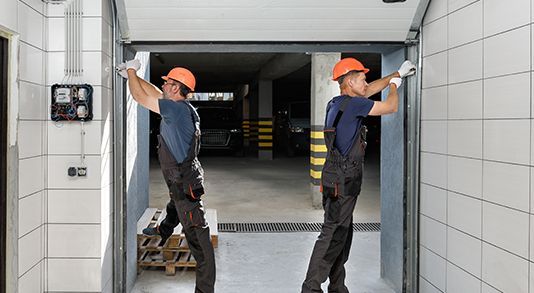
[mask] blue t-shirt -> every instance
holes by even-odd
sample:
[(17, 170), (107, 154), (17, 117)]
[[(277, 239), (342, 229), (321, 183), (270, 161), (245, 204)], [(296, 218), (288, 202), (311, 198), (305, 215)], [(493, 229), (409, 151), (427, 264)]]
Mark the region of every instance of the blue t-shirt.
[[(374, 104), (374, 101), (366, 98), (358, 97), (351, 97), (337, 126), (336, 133), (335, 146), (343, 156), (347, 155), (354, 141), (357, 132), (361, 125), (362, 119), (368, 115)], [(333, 98), (330, 102), (330, 108), (327, 113), (325, 127), (332, 127), (335, 119), (342, 103), (346, 95), (342, 95)]]
[(181, 163), (186, 158), (192, 142), (192, 140), (195, 130), (192, 113), (189, 106), (185, 101), (175, 101), (168, 99), (159, 99), (159, 104), (160, 114), (162, 118), (160, 126), (160, 134), (178, 163)]

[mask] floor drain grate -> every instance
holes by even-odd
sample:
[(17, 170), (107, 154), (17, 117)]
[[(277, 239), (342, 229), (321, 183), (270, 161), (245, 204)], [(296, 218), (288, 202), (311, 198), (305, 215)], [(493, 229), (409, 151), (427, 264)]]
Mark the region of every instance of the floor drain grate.
[[(218, 231), (221, 232), (248, 233), (272, 233), (295, 232), (320, 232), (323, 223), (218, 223)], [(356, 232), (380, 232), (380, 223), (353, 223), (353, 230)]]

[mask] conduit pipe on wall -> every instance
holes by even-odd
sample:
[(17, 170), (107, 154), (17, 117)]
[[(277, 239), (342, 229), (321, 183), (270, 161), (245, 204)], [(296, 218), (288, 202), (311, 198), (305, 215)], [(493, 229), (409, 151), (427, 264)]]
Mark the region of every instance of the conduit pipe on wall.
[(70, 0), (64, 2), (65, 6), (64, 12), (65, 18), (65, 60), (64, 77), (61, 83), (75, 83), (79, 84), (83, 83), (83, 62), (82, 53), (83, 39), (82, 35), (83, 29), (83, 12), (81, 0)]

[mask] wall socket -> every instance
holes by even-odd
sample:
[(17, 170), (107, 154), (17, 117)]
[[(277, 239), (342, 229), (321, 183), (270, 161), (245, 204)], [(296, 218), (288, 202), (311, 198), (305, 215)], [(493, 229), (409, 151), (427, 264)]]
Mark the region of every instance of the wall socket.
[(82, 177), (87, 176), (87, 167), (69, 167), (68, 170), (68, 175), (71, 177), (77, 176)]

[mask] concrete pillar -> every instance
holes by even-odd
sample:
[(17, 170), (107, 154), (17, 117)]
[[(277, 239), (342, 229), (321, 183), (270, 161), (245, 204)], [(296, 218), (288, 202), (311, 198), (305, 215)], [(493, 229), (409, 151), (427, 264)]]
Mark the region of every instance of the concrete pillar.
[(317, 208), (322, 208), (322, 195), (319, 189), (322, 168), (326, 157), (326, 146), (324, 142), (324, 138), (323, 131), (327, 104), (330, 99), (339, 94), (339, 87), (337, 83), (331, 80), (332, 76), (332, 68), (341, 58), (341, 53), (313, 53), (311, 60), (311, 140), (310, 163), (310, 167), (312, 198), (312, 205)]
[(259, 86), (258, 115), (258, 158), (261, 160), (273, 160), (273, 139), (272, 98), (272, 80), (260, 80), (258, 86)]
[(242, 106), (242, 121), (243, 141), (243, 146), (244, 150), (248, 149), (250, 145), (250, 106), (249, 85), (244, 85), (240, 93), (242, 94), (241, 100)]
[(258, 88), (259, 86), (257, 80), (252, 84), (251, 84), (248, 98), (249, 114), (249, 144), (247, 152), (248, 155), (257, 156), (258, 140), (258, 119), (259, 97)]

